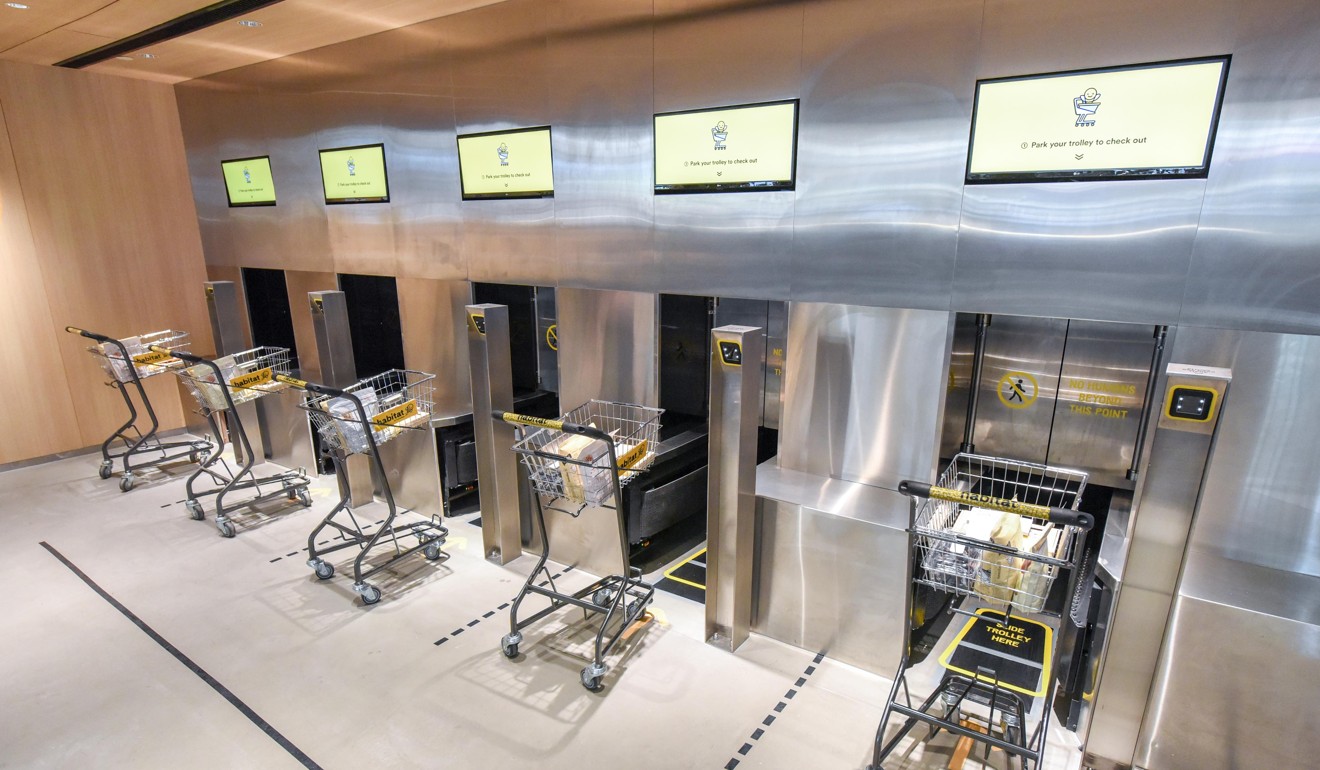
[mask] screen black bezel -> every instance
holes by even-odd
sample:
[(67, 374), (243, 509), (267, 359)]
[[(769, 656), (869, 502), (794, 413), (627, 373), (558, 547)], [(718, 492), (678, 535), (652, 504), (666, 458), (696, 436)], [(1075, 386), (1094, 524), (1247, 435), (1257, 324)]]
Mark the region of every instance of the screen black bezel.
[[(554, 198), (553, 182), (554, 173), (552, 125), (530, 127), (461, 134), (456, 136), (456, 149), (459, 165), (459, 175), (462, 201), (479, 200), (522, 199)], [(499, 135), (510, 135), (538, 131), (546, 131), (550, 138), (551, 189), (539, 191), (524, 191), (505, 193), (468, 193), (463, 182), (461, 149), (459, 141), (465, 138), (478, 138)]]
[[(792, 191), (796, 189), (796, 169), (800, 115), (800, 97), (766, 102), (736, 104), (657, 113), (653, 114), (653, 194), (658, 195), (723, 193), (728, 192), (753, 192)], [(774, 106), (785, 104), (793, 104), (793, 129), (791, 155), (791, 178), (783, 182), (769, 180), (725, 184), (713, 183), (673, 185), (659, 185), (658, 180), (655, 135), (655, 122), (657, 118), (742, 108)]]
[[(1231, 54), (1220, 55), (1035, 74), (1031, 75), (981, 79), (976, 81), (965, 168), (964, 183), (968, 185), (1004, 184), (1043, 182), (1101, 181), (1144, 179), (1203, 179), (1208, 176), (1226, 89), (1228, 75), (1232, 58)], [(971, 170), (981, 86), (987, 84), (1112, 72), (1123, 72), (1204, 63), (1223, 62), (1222, 69), (1202, 163), (1197, 166), (1170, 167), (1166, 168), (1151, 167), (1027, 172), (995, 172), (974, 175)]]
[[(228, 181), (224, 174), (224, 164), (235, 163), (263, 159), (267, 161), (267, 165), (271, 168), (271, 176), (272, 186), (275, 185), (273, 166), (270, 162), (270, 155), (254, 156), (221, 160), (221, 173), (224, 184), (229, 208), (240, 208), (277, 206), (277, 200), (265, 202), (245, 202), (235, 203), (228, 186)], [(278, 192), (275, 197), (278, 198)]]
[[(323, 195), (326, 205), (358, 204), (367, 203), (390, 203), (387, 156), (383, 142), (318, 149), (318, 167), (322, 180)], [(319, 160), (325, 153), (372, 148), (380, 147), (382, 158), (382, 168), (385, 174), (386, 194), (382, 197), (360, 198), (330, 198), (326, 190), (323, 167)]]

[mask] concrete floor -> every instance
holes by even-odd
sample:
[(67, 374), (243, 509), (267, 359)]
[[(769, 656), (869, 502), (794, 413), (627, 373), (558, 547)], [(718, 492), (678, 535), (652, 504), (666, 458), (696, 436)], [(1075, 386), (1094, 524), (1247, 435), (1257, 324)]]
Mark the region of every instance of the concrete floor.
[[(450, 521), (449, 560), (434, 564), (417, 556), (376, 582), (385, 592), (381, 603), (364, 608), (350, 588), (350, 550), (330, 557), (339, 569), (333, 579), (319, 582), (305, 564), (306, 534), (336, 501), (332, 476), (313, 483), (313, 508), (240, 518), (237, 538), (219, 538), (209, 511), (206, 523), (189, 520), (181, 501), (188, 464), (146, 480), (126, 495), (96, 475), (99, 456), (87, 455), (0, 473), (0, 583), (7, 589), (0, 649), (0, 768), (385, 768), (863, 768), (889, 684), (886, 679), (756, 635), (733, 656), (702, 643), (701, 605), (657, 591), (652, 622), (613, 657), (603, 693), (589, 693), (578, 684), (590, 637), (580, 612), (566, 610), (527, 632), (519, 660), (506, 660), (498, 649), (509, 615), (498, 606), (511, 600), (534, 561), (528, 556), (501, 568), (482, 560), (480, 530), (461, 521)], [(913, 744), (887, 768), (946, 767), (952, 741)], [(1055, 729), (1049, 768), (1076, 768), (1080, 756), (1064, 732)], [(57, 557), (58, 553), (141, 622), (138, 626)], [(592, 576), (569, 570), (558, 579), (568, 588), (586, 585)], [(384, 516), (377, 503), (361, 512), (371, 521)], [(997, 752), (990, 766), (1005, 766)]]

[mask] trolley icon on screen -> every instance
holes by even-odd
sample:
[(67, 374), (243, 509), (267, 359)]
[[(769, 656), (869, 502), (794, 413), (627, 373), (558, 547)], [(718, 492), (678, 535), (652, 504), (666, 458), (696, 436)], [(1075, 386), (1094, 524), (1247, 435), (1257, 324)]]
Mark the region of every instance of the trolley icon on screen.
[(508, 162), (509, 152), (506, 143), (502, 143), (497, 149), (497, 154), (500, 159), (500, 166), (507, 166)]
[(721, 120), (715, 126), (711, 128), (711, 132), (715, 150), (726, 150), (725, 143), (728, 136), (728, 128), (726, 123)]
[(1094, 117), (1100, 105), (1100, 94), (1096, 88), (1087, 88), (1082, 94), (1074, 98), (1073, 103), (1075, 113), (1077, 117), (1075, 127), (1087, 127), (1096, 125)]

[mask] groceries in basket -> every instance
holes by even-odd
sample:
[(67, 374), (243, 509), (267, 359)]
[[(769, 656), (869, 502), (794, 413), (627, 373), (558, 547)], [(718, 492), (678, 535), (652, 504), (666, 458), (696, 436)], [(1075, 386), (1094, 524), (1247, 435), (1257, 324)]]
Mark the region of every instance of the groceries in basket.
[(978, 547), (977, 543), (993, 544), (1022, 553), (1058, 559), (1063, 540), (1061, 528), (1012, 513), (974, 507), (958, 511), (941, 538), (930, 538), (921, 565), (929, 582), (958, 592), (973, 593), (991, 601), (1009, 603), (1026, 611), (1041, 611), (1056, 572), (1056, 567), (1014, 554)]
[(577, 434), (563, 434), (547, 444), (544, 450), (574, 462), (558, 462), (559, 470), (563, 483), (565, 496), (573, 500), (598, 502), (604, 499), (612, 490), (612, 483), (608, 471), (608, 444), (603, 440)]
[[(345, 448), (351, 453), (361, 453), (369, 451), (370, 446), (366, 427), (353, 401), (346, 397), (334, 397), (325, 402), (325, 410), (335, 419), (337, 427), (344, 441)], [(353, 391), (354, 395), (361, 401), (364, 412), (369, 416), (376, 413), (377, 395), (373, 388), (368, 387)]]
[(183, 382), (203, 406), (212, 411), (222, 411), (228, 408), (221, 381), (227, 382), (237, 373), (237, 366), (233, 356), (225, 356), (214, 360), (214, 365), (221, 371), (218, 379), (214, 370), (206, 364), (196, 364), (184, 369)]
[(123, 354), (118, 346), (110, 342), (100, 343), (99, 347), (104, 358), (108, 372), (117, 382), (129, 382), (132, 378), (130, 363), (134, 356), (141, 354), (147, 350), (138, 336), (124, 338), (119, 341), (127, 352), (127, 361), (123, 356)]

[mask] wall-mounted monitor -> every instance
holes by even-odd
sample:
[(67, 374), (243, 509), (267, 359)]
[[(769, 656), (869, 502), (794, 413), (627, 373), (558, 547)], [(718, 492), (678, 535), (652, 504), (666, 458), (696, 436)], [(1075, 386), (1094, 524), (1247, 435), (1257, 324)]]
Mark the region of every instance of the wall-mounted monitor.
[(326, 204), (365, 203), (389, 202), (389, 195), (385, 155), (383, 143), (320, 150), (320, 162)]
[(795, 186), (798, 110), (798, 99), (776, 102), (658, 114), (654, 116), (655, 180), (654, 191), (658, 194), (793, 190)]
[(550, 126), (542, 126), (515, 130), (459, 135), (457, 139), (463, 200), (511, 198), (532, 198), (553, 197), (553, 171)]
[(1208, 173), (1231, 56), (1203, 58), (977, 81), (965, 182), (972, 184), (1051, 181), (1081, 181), (1147, 178), (1204, 178)]
[(254, 157), (221, 161), (222, 172), (225, 183), (229, 207), (272, 206), (276, 205), (276, 196), (269, 156)]

